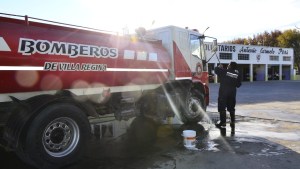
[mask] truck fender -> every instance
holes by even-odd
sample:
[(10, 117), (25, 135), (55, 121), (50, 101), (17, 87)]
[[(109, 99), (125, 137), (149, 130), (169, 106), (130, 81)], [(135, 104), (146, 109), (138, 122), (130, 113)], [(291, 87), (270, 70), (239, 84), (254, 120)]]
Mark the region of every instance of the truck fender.
[(209, 102), (209, 89), (207, 85), (200, 82), (200, 81), (198, 82), (193, 82), (193, 85), (191, 89), (191, 92), (196, 94), (197, 97), (198, 95), (198, 97), (202, 95), (204, 96), (205, 105), (208, 106)]
[(78, 106), (85, 112), (87, 116), (98, 117), (98, 113), (97, 112), (93, 106), (90, 102), (82, 102), (77, 100), (76, 98), (77, 96), (71, 92), (67, 90), (60, 90), (54, 95), (56, 96), (58, 100), (56, 101), (65, 101), (69, 100), (69, 101), (74, 103)]
[(13, 101), (13, 106), (11, 114), (6, 124), (3, 135), (4, 140), (6, 140), (10, 147), (14, 149), (18, 146), (18, 141), (21, 133), (26, 123), (29, 119), (31, 115), (31, 111), (32, 112), (29, 105), (22, 101), (16, 98), (11, 96), (11, 98)]

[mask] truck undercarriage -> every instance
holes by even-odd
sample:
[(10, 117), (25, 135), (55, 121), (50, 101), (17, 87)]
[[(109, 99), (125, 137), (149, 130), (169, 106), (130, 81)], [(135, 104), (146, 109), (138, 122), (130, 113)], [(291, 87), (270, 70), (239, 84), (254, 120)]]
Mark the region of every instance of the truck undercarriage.
[[(84, 146), (90, 132), (90, 123), (87, 118), (92, 116), (93, 120), (107, 114), (113, 114), (116, 120), (127, 120), (131, 118), (142, 116), (153, 120), (157, 123), (161, 123), (169, 117), (174, 117), (176, 115), (185, 123), (198, 122), (203, 118), (205, 109), (203, 90), (201, 91), (195, 88), (191, 88), (193, 84), (187, 81), (181, 83), (177, 81), (175, 82), (166, 84), (156, 90), (118, 93), (108, 94), (108, 99), (101, 103), (95, 103), (85, 98), (79, 97), (67, 91), (60, 91), (53, 95), (40, 95), (24, 100), (19, 100), (13, 97), (11, 102), (1, 104), (1, 131), (2, 139), (1, 143), (7, 148), (16, 152), (25, 161), (36, 166), (44, 165), (46, 161), (51, 161), (46, 165), (53, 165), (58, 166), (67, 164), (61, 159), (68, 158), (69, 163), (76, 161), (82, 153), (80, 149)], [(42, 156), (32, 156), (29, 154), (45, 154)]]

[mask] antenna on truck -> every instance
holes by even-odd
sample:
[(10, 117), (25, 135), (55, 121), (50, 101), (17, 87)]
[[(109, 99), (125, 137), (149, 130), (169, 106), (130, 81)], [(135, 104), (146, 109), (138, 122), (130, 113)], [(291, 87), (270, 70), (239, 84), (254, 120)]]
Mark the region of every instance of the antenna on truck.
[(204, 33), (211, 27), (208, 27), (204, 30), (203, 34), (204, 36)]

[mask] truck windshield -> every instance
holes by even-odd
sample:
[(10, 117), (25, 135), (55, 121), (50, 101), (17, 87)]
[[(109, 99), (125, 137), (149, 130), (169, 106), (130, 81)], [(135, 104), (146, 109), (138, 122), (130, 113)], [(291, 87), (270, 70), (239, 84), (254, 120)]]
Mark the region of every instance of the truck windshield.
[(190, 41), (191, 51), (192, 55), (202, 60), (205, 60), (204, 50), (204, 46), (203, 39), (199, 38), (200, 37), (196, 35), (192, 35), (191, 33), (190, 37)]

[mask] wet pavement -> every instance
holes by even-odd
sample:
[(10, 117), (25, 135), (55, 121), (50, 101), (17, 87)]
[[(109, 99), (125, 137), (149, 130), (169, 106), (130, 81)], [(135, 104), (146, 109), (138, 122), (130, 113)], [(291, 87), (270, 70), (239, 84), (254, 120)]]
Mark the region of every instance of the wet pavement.
[[(275, 81), (273, 82), (257, 82), (253, 83), (247, 82), (239, 89), (237, 99), (237, 121), (234, 134), (228, 122), (227, 128), (221, 130), (215, 127), (213, 123), (218, 120), (218, 115), (216, 112), (218, 84), (210, 84), (211, 99), (211, 103), (208, 109), (208, 118), (198, 124), (190, 125), (172, 124), (174, 125), (156, 125), (143, 119), (137, 119), (132, 124), (120, 122), (107, 123), (99, 128), (95, 128), (84, 157), (74, 165), (64, 167), (64, 169), (175, 169), (225, 169), (229, 168), (258, 169), (281, 169), (285, 168), (290, 169), (299, 169), (300, 163), (300, 94), (300, 81)], [(32, 167), (23, 163), (12, 153), (8, 153), (0, 149), (0, 155), (2, 164), (1, 168), (8, 169), (14, 168), (23, 169), (32, 169)], [(182, 131), (187, 129), (196, 130), (196, 147), (188, 149), (184, 145), (183, 140)]]

